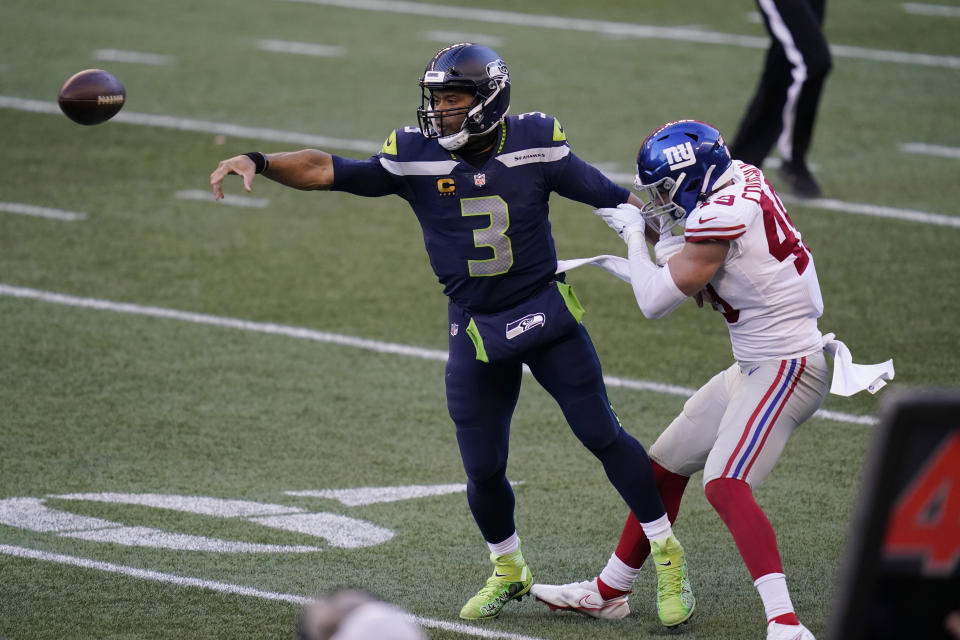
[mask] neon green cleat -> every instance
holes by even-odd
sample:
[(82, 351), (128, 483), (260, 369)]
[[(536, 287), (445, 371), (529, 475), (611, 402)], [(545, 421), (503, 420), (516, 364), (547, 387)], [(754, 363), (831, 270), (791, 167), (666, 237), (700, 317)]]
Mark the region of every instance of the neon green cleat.
[(531, 573), (523, 558), (520, 549), (514, 552), (500, 556), (489, 555), (495, 567), (493, 574), (482, 589), (464, 605), (460, 612), (460, 618), (474, 620), (492, 618), (499, 616), (505, 603), (515, 598), (519, 600), (528, 593), (532, 585)]
[(689, 582), (683, 548), (674, 535), (659, 542), (651, 542), (651, 551), (657, 574), (657, 611), (662, 624), (668, 627), (674, 627), (687, 621), (693, 614), (695, 607), (695, 599)]

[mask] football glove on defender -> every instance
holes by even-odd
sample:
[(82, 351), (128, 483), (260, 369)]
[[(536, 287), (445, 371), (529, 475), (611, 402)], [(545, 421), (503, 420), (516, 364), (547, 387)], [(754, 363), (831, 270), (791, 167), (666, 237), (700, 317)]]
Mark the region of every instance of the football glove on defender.
[(662, 234), (659, 241), (655, 244), (654, 249), (656, 260), (656, 264), (661, 267), (665, 266), (672, 256), (680, 252), (683, 248), (685, 244), (685, 240), (684, 236), (678, 236), (670, 234)]
[(623, 203), (614, 208), (603, 208), (597, 209), (593, 212), (603, 219), (609, 227), (615, 231), (619, 237), (629, 244), (629, 238), (635, 232), (644, 232), (646, 226), (646, 222), (637, 207), (629, 203)]

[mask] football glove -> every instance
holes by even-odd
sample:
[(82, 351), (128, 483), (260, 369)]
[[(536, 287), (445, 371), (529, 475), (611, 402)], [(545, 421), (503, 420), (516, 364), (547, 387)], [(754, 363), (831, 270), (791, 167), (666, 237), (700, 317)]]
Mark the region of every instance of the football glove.
[(610, 228), (614, 230), (618, 235), (622, 239), (627, 242), (632, 234), (638, 231), (643, 233), (646, 225), (645, 220), (637, 207), (629, 203), (623, 203), (614, 208), (603, 208), (597, 209), (593, 212), (602, 218)]
[(677, 236), (670, 234), (665, 234), (661, 236), (659, 241), (655, 244), (654, 249), (656, 260), (656, 264), (661, 267), (665, 266), (672, 256), (676, 254), (682, 250), (685, 244), (685, 240), (683, 236)]

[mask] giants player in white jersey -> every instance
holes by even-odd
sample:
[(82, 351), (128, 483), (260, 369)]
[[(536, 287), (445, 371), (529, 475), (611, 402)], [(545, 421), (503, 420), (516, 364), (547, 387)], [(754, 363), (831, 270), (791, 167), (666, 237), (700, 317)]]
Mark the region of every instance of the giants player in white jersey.
[[(816, 412), (828, 394), (828, 371), (817, 321), (824, 310), (812, 256), (773, 189), (757, 167), (731, 159), (720, 133), (710, 125), (693, 120), (666, 124), (647, 137), (638, 154), (637, 188), (646, 203), (641, 209), (628, 205), (596, 211), (629, 245), (629, 275), (639, 307), (647, 318), (661, 318), (692, 296), (709, 301), (727, 321), (736, 362), (698, 390), (648, 451), (670, 521), (674, 521), (689, 477), (702, 468), (706, 496), (729, 529), (761, 597), (767, 615), (767, 640), (814, 640), (814, 635), (797, 620), (788, 590), (773, 529), (751, 492), (771, 471), (793, 430)], [(622, 618), (629, 613), (627, 597), (650, 548), (638, 521), (630, 514), (615, 552), (597, 579), (564, 585), (534, 585), (531, 593), (553, 609), (568, 609), (603, 618)], [(656, 265), (651, 259), (643, 236), (647, 224), (660, 230), (662, 239), (655, 247)], [(683, 237), (672, 235), (673, 226), (686, 225)]]

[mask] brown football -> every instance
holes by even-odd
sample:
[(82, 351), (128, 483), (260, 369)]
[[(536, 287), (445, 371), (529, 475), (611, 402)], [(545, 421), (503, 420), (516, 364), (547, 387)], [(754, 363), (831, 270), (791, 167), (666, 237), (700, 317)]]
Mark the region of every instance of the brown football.
[(84, 125), (95, 125), (105, 122), (117, 114), (124, 105), (126, 93), (123, 84), (114, 76), (106, 71), (98, 69), (87, 69), (74, 74), (63, 84), (58, 95), (58, 104), (65, 115), (75, 122)]

